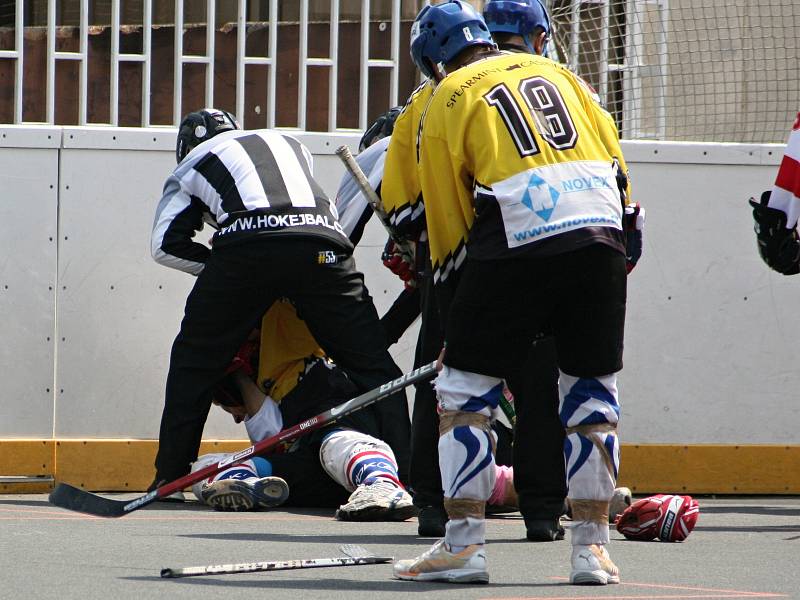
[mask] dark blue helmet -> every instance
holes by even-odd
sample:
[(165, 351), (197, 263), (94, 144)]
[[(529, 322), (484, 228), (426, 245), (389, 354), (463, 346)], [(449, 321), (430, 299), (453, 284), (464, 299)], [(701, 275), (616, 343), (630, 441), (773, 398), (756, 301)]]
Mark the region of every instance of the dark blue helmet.
[(448, 2), (424, 7), (416, 17), (411, 30), (411, 55), (414, 62), (421, 72), (428, 77), (433, 77), (433, 66), (437, 64), (446, 64), (456, 57), (463, 49), (475, 45), (494, 45), (490, 32), (481, 15), (469, 3), (458, 0), (452, 0)]
[(222, 132), (241, 129), (234, 116), (229, 112), (213, 108), (205, 108), (199, 111), (187, 114), (180, 124), (176, 147), (176, 159), (178, 163), (196, 146)]
[(540, 26), (548, 37), (550, 33), (550, 20), (546, 9), (540, 0), (489, 0), (484, 7), (483, 14), (486, 23), (491, 33), (506, 33), (519, 35), (523, 37), (531, 52), (535, 52), (526, 37)]

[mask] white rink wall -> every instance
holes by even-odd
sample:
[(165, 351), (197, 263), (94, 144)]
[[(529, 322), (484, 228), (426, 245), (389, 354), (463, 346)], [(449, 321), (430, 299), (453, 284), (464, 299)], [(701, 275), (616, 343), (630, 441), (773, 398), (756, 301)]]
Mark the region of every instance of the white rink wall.
[[(169, 352), (193, 277), (156, 265), (149, 256), (150, 228), (163, 181), (174, 166), (174, 130), (32, 126), (0, 126), (0, 312), (0, 381), (0, 438), (157, 438)], [(620, 379), (622, 410), (621, 432), (624, 443), (715, 444), (787, 444), (795, 442), (800, 415), (797, 399), (800, 371), (793, 351), (800, 336), (800, 321), (793, 312), (800, 303), (800, 279), (771, 273), (758, 257), (747, 198), (771, 187), (781, 156), (781, 145), (705, 144), (624, 141), (623, 146), (632, 173), (635, 196), (647, 209), (644, 259), (630, 277), (625, 363)], [(355, 256), (381, 314), (387, 309), (402, 286), (378, 261), (385, 236), (374, 218)], [(358, 135), (297, 133), (315, 155), (315, 175), (332, 196), (344, 171), (333, 151), (344, 142), (355, 148)], [(214, 410), (205, 431), (205, 438), (241, 439), (245, 432)], [(416, 325), (392, 351), (403, 371), (411, 368)]]

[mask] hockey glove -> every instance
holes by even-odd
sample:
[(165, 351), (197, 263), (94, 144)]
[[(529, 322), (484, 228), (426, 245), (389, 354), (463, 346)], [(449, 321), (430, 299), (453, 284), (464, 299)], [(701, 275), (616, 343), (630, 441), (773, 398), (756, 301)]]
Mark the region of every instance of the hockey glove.
[(232, 360), (225, 372), (226, 375), (242, 370), (244, 374), (250, 377), (254, 377), (257, 371), (260, 346), (260, 332), (256, 332), (259, 334), (251, 334), (252, 338), (244, 342), (237, 353)]
[(622, 512), (616, 523), (617, 530), (629, 539), (649, 541), (657, 539), (663, 542), (674, 542), (684, 540), (694, 528), (699, 514), (699, 507), (697, 501), (690, 496), (658, 494), (635, 502)]
[(226, 370), (223, 379), (212, 389), (212, 401), (224, 408), (234, 408), (243, 407), (244, 403), (239, 388), (231, 375), (240, 370), (248, 377), (254, 377), (257, 371), (260, 345), (260, 330), (254, 330), (251, 334), (249, 339), (244, 342)]
[(645, 218), (645, 209), (637, 202), (625, 207), (623, 218), (623, 231), (625, 238), (626, 260), (626, 268), (628, 274), (632, 271), (641, 257), (643, 248), (643, 230)]
[(403, 281), (406, 288), (414, 287), (416, 276), (415, 268), (411, 261), (410, 257), (405, 256), (397, 247), (390, 237), (385, 246), (382, 255), (382, 261), (385, 267), (400, 278)]
[(757, 239), (759, 253), (763, 261), (772, 269), (785, 275), (792, 275), (800, 272), (800, 240), (796, 229), (787, 229), (787, 217), (783, 211), (767, 206), (772, 192), (768, 190), (763, 193), (759, 203), (752, 198), (749, 199), (749, 204), (753, 207), (754, 229)]

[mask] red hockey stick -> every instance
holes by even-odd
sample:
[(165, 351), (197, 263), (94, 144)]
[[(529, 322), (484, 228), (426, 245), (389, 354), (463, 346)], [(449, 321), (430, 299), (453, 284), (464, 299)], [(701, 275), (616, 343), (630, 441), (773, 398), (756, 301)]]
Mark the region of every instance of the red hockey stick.
[(228, 458), (182, 477), (133, 500), (115, 500), (96, 495), (64, 483), (59, 484), (49, 496), (49, 501), (59, 507), (103, 517), (120, 517), (180, 490), (184, 489), (250, 457), (265, 453), (281, 444), (333, 423), (342, 417), (391, 395), (412, 384), (431, 378), (436, 373), (436, 363), (432, 362), (363, 394), (299, 423), (232, 455)]

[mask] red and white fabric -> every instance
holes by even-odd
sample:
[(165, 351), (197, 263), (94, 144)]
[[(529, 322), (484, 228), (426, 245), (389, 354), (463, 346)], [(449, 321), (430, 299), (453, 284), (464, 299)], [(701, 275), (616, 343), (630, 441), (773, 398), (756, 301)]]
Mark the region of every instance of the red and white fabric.
[(797, 226), (800, 215), (800, 113), (798, 113), (788, 140), (785, 151), (771, 195), (768, 205), (771, 208), (779, 209), (787, 215), (787, 229), (792, 229)]

